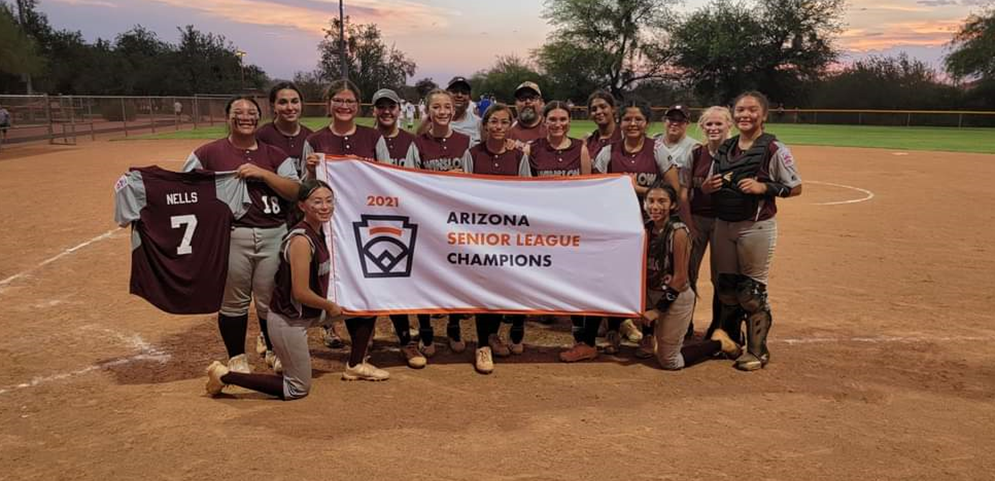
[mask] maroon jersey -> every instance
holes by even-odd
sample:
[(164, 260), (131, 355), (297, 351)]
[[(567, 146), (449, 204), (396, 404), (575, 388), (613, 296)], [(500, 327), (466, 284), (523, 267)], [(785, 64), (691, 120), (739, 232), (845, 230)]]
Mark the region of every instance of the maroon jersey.
[(604, 173), (616, 173), (635, 174), (635, 178), (638, 185), (644, 187), (652, 186), (656, 181), (672, 167), (670, 161), (661, 155), (654, 145), (652, 139), (644, 138), (643, 146), (638, 152), (632, 153), (626, 151), (624, 142), (619, 142), (611, 145), (600, 152), (594, 162), (594, 166), (597, 171)]
[(314, 132), (302, 124), (297, 135), (289, 136), (281, 132), (276, 128), (275, 124), (271, 122), (261, 127), (257, 130), (256, 137), (258, 141), (272, 145), (284, 151), (290, 158), (294, 159), (299, 176), (303, 171), (303, 166), (302, 159), (304, 158), (303, 151), (305, 140)]
[(476, 145), (469, 150), (470, 158), (470, 164), (467, 172), (475, 174), (509, 176), (528, 176), (529, 172), (528, 167), (528, 162), (523, 152), (517, 149), (509, 149), (500, 154), (493, 153), (486, 148), (486, 143), (481, 143)]
[(715, 214), (710, 195), (703, 192), (701, 188), (711, 173), (712, 169), (713, 159), (708, 149), (707, 145), (698, 145), (692, 152), (692, 164), (689, 172), (690, 178), (688, 184), (690, 191), (690, 208), (693, 215), (708, 217), (715, 217)]
[(415, 158), (414, 165), (419, 168), (434, 171), (447, 171), (459, 168), (468, 171), (466, 161), (469, 157), (470, 137), (452, 130), (450, 137), (435, 137), (427, 132), (415, 138), (414, 143), (416, 149), (411, 153)]
[(532, 144), (530, 150), (530, 164), (532, 175), (537, 177), (558, 176), (577, 176), (581, 174), (581, 154), (584, 142), (577, 139), (570, 139), (570, 145), (565, 149), (554, 148), (545, 137)]
[[(684, 223), (678, 220), (672, 220), (667, 228), (659, 234), (655, 232), (653, 221), (645, 224), (648, 240), (646, 279), (646, 290), (651, 298), (659, 297), (655, 293), (662, 293), (673, 279), (675, 267), (674, 236), (678, 230), (683, 230), (687, 234), (689, 229)], [(685, 247), (690, 250), (690, 242)], [(686, 251), (683, 255), (689, 255)]]
[(270, 304), (270, 309), (281, 316), (290, 319), (310, 319), (320, 317), (323, 310), (301, 304), (293, 297), (289, 247), (291, 240), (297, 236), (303, 236), (309, 242), (311, 253), (311, 261), (309, 265), (309, 288), (321, 297), (326, 299), (329, 286), (329, 276), (331, 262), (323, 231), (317, 231), (306, 222), (302, 221), (291, 229), (285, 236), (281, 246), (280, 263), (275, 279), (275, 285)]
[(397, 135), (393, 137), (383, 136), (389, 154), (389, 164), (397, 166), (409, 166), (408, 159), (409, 149), (413, 144), (415, 139), (414, 135), (402, 129), (399, 129)]
[(518, 122), (515, 123), (508, 132), (508, 138), (514, 140), (527, 144), (530, 144), (542, 138), (547, 137), (547, 131), (544, 122), (540, 121), (534, 127), (527, 127)]
[(216, 312), (220, 309), (226, 282), (232, 221), (246, 213), (252, 204), (245, 183), (232, 173), (216, 173), (203, 170), (181, 173), (166, 171), (156, 166), (132, 169), (119, 179), (115, 187), (115, 221), (122, 226), (132, 223), (132, 259), (130, 292), (143, 298), (161, 310), (177, 314), (203, 314)]
[[(234, 171), (242, 164), (250, 163), (289, 179), (299, 180), (294, 162), (280, 149), (269, 144), (257, 142), (257, 150), (235, 148), (227, 139), (219, 139), (198, 148), (189, 156), (182, 170), (188, 172), (197, 169), (203, 169), (218, 172)], [(247, 184), (253, 207), (240, 219), (236, 220), (235, 225), (239, 227), (268, 228), (278, 227), (286, 221), (285, 213), (290, 203), (284, 200), (262, 180), (250, 180)]]
[[(377, 160), (377, 146), (383, 136), (377, 129), (357, 125), (354, 134), (342, 136), (336, 135), (331, 129), (326, 127), (314, 133), (307, 138), (307, 143), (310, 148), (310, 152), (322, 153), (334, 156), (353, 156), (369, 160)], [(309, 152), (305, 149), (305, 155)]]
[(613, 144), (618, 143), (622, 141), (621, 130), (617, 125), (615, 129), (610, 137), (602, 139), (598, 130), (593, 131), (587, 138), (586, 141), (589, 153), (592, 159), (596, 158), (603, 147)]

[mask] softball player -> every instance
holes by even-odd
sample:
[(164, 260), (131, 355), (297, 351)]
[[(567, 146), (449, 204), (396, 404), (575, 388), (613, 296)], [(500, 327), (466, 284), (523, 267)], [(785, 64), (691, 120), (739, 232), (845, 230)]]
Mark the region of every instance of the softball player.
[[(623, 173), (633, 177), (635, 190), (638, 197), (642, 199), (650, 186), (660, 179), (665, 180), (675, 191), (679, 190), (678, 172), (672, 161), (664, 151), (655, 147), (653, 140), (646, 135), (651, 118), (651, 109), (641, 101), (627, 101), (619, 110), (622, 141), (602, 148), (595, 159), (593, 165), (594, 170), (601, 173)], [(617, 354), (621, 343), (620, 329), (624, 320), (619, 318), (609, 318), (608, 325), (606, 353)], [(641, 342), (651, 343), (644, 332)], [(643, 349), (636, 354), (646, 356), (647, 349)]]
[[(681, 180), (682, 190), (687, 191), (687, 200), (690, 204), (692, 248), (689, 269), (689, 276), (692, 289), (698, 294), (698, 282), (701, 264), (714, 232), (715, 216), (710, 195), (702, 191), (702, 186), (712, 172), (714, 158), (723, 142), (729, 138), (733, 122), (730, 110), (726, 107), (714, 106), (704, 110), (698, 121), (699, 128), (706, 138), (706, 144), (696, 146), (691, 153), (691, 165), (681, 172)], [(710, 278), (713, 286), (712, 309), (712, 320), (707, 335), (711, 334), (711, 326), (718, 327), (718, 318), (721, 308), (716, 287), (717, 275), (715, 257), (713, 254), (710, 258)], [(690, 333), (693, 326), (688, 329)]]
[(691, 247), (689, 230), (677, 215), (679, 203), (677, 191), (661, 179), (651, 186), (644, 197), (643, 206), (649, 220), (646, 225), (649, 242), (646, 275), (646, 298), (652, 307), (642, 314), (644, 325), (652, 327), (650, 354), (655, 354), (662, 368), (666, 370), (678, 370), (711, 357), (718, 352), (723, 352), (730, 356), (737, 356), (741, 348), (720, 328), (714, 331), (710, 340), (696, 345), (684, 345), (684, 335), (692, 318), (695, 294), (690, 285), (687, 273)]
[[(415, 148), (409, 151), (408, 164), (421, 169), (435, 171), (451, 171), (464, 172), (469, 161), (470, 138), (452, 129), (450, 125), (455, 111), (452, 95), (446, 90), (434, 89), (426, 96), (427, 112), (418, 129), (414, 144)], [(447, 324), (447, 334), (449, 347), (453, 352), (462, 353), (467, 347), (461, 336), (460, 320), (464, 316), (454, 314), (449, 316)], [(434, 353), (434, 344), (420, 346), (424, 354), (429, 357)], [(422, 342), (428, 339), (430, 343), (433, 337), (422, 337)]]
[(616, 119), (616, 102), (614, 96), (607, 91), (599, 90), (592, 93), (587, 102), (589, 118), (595, 122), (598, 128), (586, 137), (587, 148), (592, 158), (596, 157), (603, 147), (620, 142), (622, 138)]
[[(314, 133), (306, 139), (303, 152), (306, 160), (306, 177), (314, 177), (318, 160), (317, 153), (335, 156), (353, 156), (359, 158), (384, 162), (389, 162), (390, 154), (387, 144), (380, 132), (372, 128), (357, 125), (355, 121), (359, 111), (361, 94), (358, 88), (349, 80), (341, 80), (331, 83), (324, 96), (331, 122), (328, 126)], [(373, 334), (376, 318), (372, 317), (348, 319), (346, 325), (352, 340), (351, 351), (360, 358), (364, 357), (369, 347), (369, 341)], [(343, 343), (332, 327), (324, 330), (324, 342), (330, 347), (341, 347)], [(376, 375), (370, 378), (376, 380)]]
[(218, 319), (219, 328), (229, 356), (228, 368), (237, 372), (249, 372), (250, 368), (245, 355), (245, 342), (249, 305), (254, 295), (261, 330), (266, 330), (265, 321), (273, 288), (273, 279), (279, 264), (277, 255), (281, 238), (286, 232), (286, 200), (295, 198), (298, 188), (298, 177), (293, 160), (278, 148), (256, 140), (256, 131), (261, 111), (253, 98), (244, 96), (231, 99), (226, 105), (225, 112), (228, 118), (229, 134), (227, 138), (214, 141), (195, 150), (188, 158), (181, 171), (187, 172), (197, 169), (220, 171), (236, 170), (240, 177), (247, 179), (252, 205), (247, 214), (236, 221), (231, 235), (225, 291)]
[[(481, 134), (483, 141), (469, 149), (465, 165), (466, 171), (475, 174), (530, 177), (532, 173), (528, 156), (522, 151), (509, 146), (506, 142), (507, 135), (512, 124), (512, 113), (509, 107), (499, 102), (490, 106), (483, 116)], [(493, 356), (506, 357), (512, 354), (522, 354), (524, 350), (525, 316), (482, 313), (476, 315), (476, 326), (478, 342), (475, 358), (475, 367), (478, 372), (489, 375), (494, 369)], [(503, 317), (511, 322), (510, 345), (505, 343), (499, 335), (499, 330)]]
[[(311, 385), (311, 368), (306, 329), (318, 322), (322, 314), (332, 317), (341, 316), (341, 308), (326, 298), (329, 284), (330, 254), (326, 246), (323, 225), (331, 218), (334, 208), (332, 189), (323, 182), (311, 179), (302, 184), (297, 197), (299, 207), (305, 219), (291, 229), (281, 243), (280, 262), (272, 297), (272, 307), (268, 315), (274, 346), (280, 358), (286, 360), (283, 375), (249, 374), (234, 372), (216, 360), (208, 368), (206, 389), (209, 395), (219, 395), (225, 385), (231, 384), (261, 392), (285, 400), (299, 399), (308, 395)], [(372, 379), (383, 380), (389, 378), (389, 373), (371, 366), (362, 359), (351, 356), (343, 375), (344, 379)]]
[(273, 121), (261, 127), (256, 134), (257, 140), (279, 147), (295, 160), (299, 175), (303, 175), (305, 170), (303, 162), (304, 158), (303, 152), (305, 140), (314, 132), (300, 122), (304, 101), (302, 94), (296, 85), (291, 82), (280, 82), (272, 87), (269, 93), (269, 99), (274, 117)]
[(787, 147), (772, 135), (764, 133), (763, 127), (767, 117), (769, 104), (763, 93), (752, 91), (741, 94), (735, 101), (733, 118), (740, 133), (722, 144), (716, 153), (713, 172), (702, 185), (702, 192), (710, 194), (716, 218), (712, 252), (718, 273), (717, 287), (721, 304), (719, 326), (712, 326), (712, 332), (720, 327), (735, 337), (739, 337), (741, 324), (739, 309), (745, 311), (747, 319), (746, 350), (736, 361), (736, 368), (747, 371), (761, 369), (770, 361), (766, 341), (772, 322), (772, 317), (767, 295), (768, 277), (777, 235), (775, 198), (796, 196), (802, 193), (802, 183), (793, 158)]
[[(410, 151), (414, 148), (414, 135), (401, 129), (398, 124), (401, 100), (392, 89), (380, 89), (374, 95), (372, 101), (376, 123), (376, 128), (383, 136), (390, 154), (389, 164), (399, 166), (412, 167), (408, 160)], [(434, 354), (434, 331), (427, 313), (418, 315), (419, 325), (419, 338), (428, 342), (417, 345), (411, 338), (408, 314), (389, 315), (399, 341), (400, 351), (409, 367), (417, 369), (427, 366), (427, 357)]]

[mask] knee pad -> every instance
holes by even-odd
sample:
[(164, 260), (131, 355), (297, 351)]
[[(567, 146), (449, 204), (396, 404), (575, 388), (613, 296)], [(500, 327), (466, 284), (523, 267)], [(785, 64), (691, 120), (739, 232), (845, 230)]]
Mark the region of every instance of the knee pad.
[(768, 310), (766, 286), (750, 278), (743, 278), (737, 288), (736, 294), (738, 303), (749, 315)]
[(729, 274), (723, 273), (718, 275), (717, 286), (716, 285), (719, 301), (725, 305), (736, 305), (739, 303), (737, 293), (737, 289), (740, 282), (740, 275), (736, 274)]

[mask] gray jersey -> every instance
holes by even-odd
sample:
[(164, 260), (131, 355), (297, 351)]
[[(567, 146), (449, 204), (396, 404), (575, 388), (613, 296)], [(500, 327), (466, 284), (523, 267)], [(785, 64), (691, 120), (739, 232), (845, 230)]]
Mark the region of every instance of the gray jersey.
[(477, 144), (481, 141), (481, 135), (480, 131), (481, 123), (481, 119), (475, 115), (471, 108), (468, 109), (463, 119), (458, 121), (454, 119), (451, 123), (451, 127), (454, 131), (459, 132), (470, 137), (470, 143), (471, 147)]
[(665, 141), (665, 135), (661, 135), (655, 138), (655, 146), (661, 156), (667, 159), (678, 168), (678, 173), (681, 187), (689, 187), (690, 172), (692, 165), (692, 151), (699, 143), (694, 139), (686, 136), (674, 145), (668, 146)]

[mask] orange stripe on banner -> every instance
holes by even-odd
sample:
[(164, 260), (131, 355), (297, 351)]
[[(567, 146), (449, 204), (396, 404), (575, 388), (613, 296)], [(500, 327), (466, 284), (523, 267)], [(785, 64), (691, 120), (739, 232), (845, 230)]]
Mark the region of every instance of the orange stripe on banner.
[(362, 158), (347, 156), (337, 156), (325, 155), (326, 162), (356, 161), (365, 162), (373, 165), (378, 168), (400, 170), (419, 174), (482, 179), (497, 180), (511, 182), (538, 182), (542, 181), (561, 182), (571, 182), (579, 180), (585, 180), (609, 178), (616, 178), (626, 176), (626, 174), (595, 174), (572, 176), (530, 177), (525, 177), (494, 175), (477, 174), (458, 172), (446, 172), (415, 169), (381, 163), (371, 160)]
[(567, 311), (545, 310), (519, 310), (491, 309), (467, 307), (465, 308), (439, 309), (419, 309), (413, 310), (409, 309), (356, 311), (343, 309), (342, 313), (350, 316), (363, 317), (386, 315), (405, 314), (490, 314), (555, 315), (566, 316), (577, 315), (615, 317), (640, 317), (642, 313), (623, 313), (603, 311)]
[(381, 226), (379, 227), (374, 227), (369, 229), (369, 234), (376, 234), (385, 233), (392, 234), (398, 237), (401, 237), (403, 233), (400, 229), (395, 228), (386, 226)]

